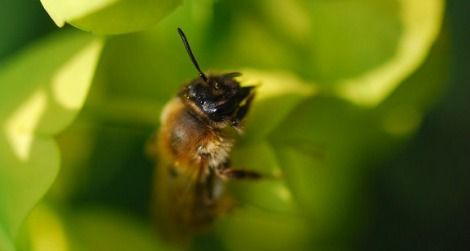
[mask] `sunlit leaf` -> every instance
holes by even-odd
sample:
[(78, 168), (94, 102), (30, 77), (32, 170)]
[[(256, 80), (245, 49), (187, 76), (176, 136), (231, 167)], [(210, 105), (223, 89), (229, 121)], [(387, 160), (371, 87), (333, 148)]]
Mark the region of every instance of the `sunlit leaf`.
[(81, 29), (95, 33), (102, 34), (112, 34), (133, 32), (148, 28), (160, 20), (174, 9), (177, 5), (181, 3), (181, 0), (100, 0), (96, 1), (92, 0), (83, 0), (79, 1), (69, 0), (40, 0), (46, 10), (58, 26), (62, 27), (65, 23), (69, 23)]
[(82, 34), (66, 33), (61, 36), (53, 36), (24, 51), (19, 55), (5, 62), (1, 68), (0, 75), (0, 123), (1, 127), (0, 144), (0, 227), (9, 238), (14, 238), (21, 223), (31, 209), (45, 193), (52, 183), (57, 174), (59, 167), (59, 151), (52, 137), (70, 124), (83, 104), (90, 85), (101, 48), (101, 41)]
[(44, 204), (40, 204), (32, 211), (26, 222), (25, 226), (30, 239), (30, 247), (31, 251), (39, 251), (43, 250), (56, 251), (66, 251), (70, 249), (70, 239), (67, 235), (64, 223), (57, 213), (55, 211)]
[(0, 250), (5, 251), (14, 251), (15, 249), (14, 245), (11, 240), (10, 236), (3, 230), (2, 226), (0, 226)]
[(256, 141), (266, 137), (284, 118), (295, 106), (303, 100), (313, 95), (316, 91), (315, 86), (307, 84), (298, 79), (291, 74), (278, 72), (265, 72), (249, 69), (239, 70), (243, 73), (241, 80), (244, 85), (253, 85), (257, 86), (255, 100), (247, 120), (247, 125), (246, 132), (243, 136), (246, 141)]
[(133, 250), (163, 250), (167, 251), (171, 250), (175, 250), (159, 242), (152, 228), (147, 224), (138, 219), (119, 212), (114, 210), (99, 208), (95, 208), (76, 211), (72, 213), (63, 213), (45, 204), (41, 204), (33, 210), (25, 225), (28, 234), (31, 240), (29, 245), (31, 251), (40, 251), (44, 250), (55, 251), (80, 250), (118, 250), (122, 251)]
[[(132, 118), (140, 122), (154, 125), (158, 121), (159, 113), (164, 104), (174, 97), (181, 86), (198, 75), (190, 62), (180, 38), (176, 31), (176, 27), (182, 27), (186, 33), (195, 51), (199, 52), (203, 33), (201, 31), (210, 19), (210, 12), (206, 10), (211, 8), (212, 1), (188, 1), (153, 29), (143, 32), (111, 37), (107, 41), (103, 51), (102, 62), (96, 74), (103, 80), (98, 84), (102, 94), (99, 98), (90, 100), (91, 109), (99, 109), (108, 115), (116, 117), (130, 115), (137, 115)], [(202, 64), (204, 56), (198, 53)]]
[[(408, 76), (423, 62), (440, 29), (444, 4), (442, 0), (421, 1), (417, 0), (385, 0), (313, 1), (247, 1), (235, 4), (228, 2), (220, 3), (221, 8), (230, 8), (229, 16), (238, 22), (224, 21), (231, 29), (224, 28), (214, 25), (213, 36), (216, 43), (214, 55), (217, 63), (229, 67), (240, 65), (247, 67), (277, 70), (288, 68), (303, 78), (311, 80), (330, 93), (334, 93), (359, 105), (372, 106), (379, 104)], [(223, 22), (228, 14), (215, 15), (215, 22)]]
[[(431, 46), (439, 33), (444, 5), (443, 1), (438, 0), (426, 1), (414, 0), (410, 1), (406, 0), (398, 1), (398, 9), (397, 16), (400, 20), (401, 30), (400, 39), (396, 45), (396, 49), (392, 57), (378, 66), (371, 69), (350, 80), (339, 80), (341, 85), (338, 89), (338, 94), (359, 104), (370, 105), (375, 105), (385, 98), (407, 77), (423, 62)], [(377, 39), (381, 38), (382, 31), (379, 30)]]

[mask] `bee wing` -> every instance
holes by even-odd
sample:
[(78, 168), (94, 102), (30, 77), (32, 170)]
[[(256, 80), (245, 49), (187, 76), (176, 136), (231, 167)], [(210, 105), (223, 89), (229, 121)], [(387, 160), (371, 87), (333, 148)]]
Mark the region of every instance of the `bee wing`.
[(157, 168), (155, 180), (154, 199), (154, 211), (158, 226), (167, 237), (171, 239), (176, 239), (180, 241), (189, 237), (199, 225), (202, 220), (201, 213), (204, 214), (207, 210), (201, 208), (204, 204), (204, 195), (206, 192), (205, 184), (198, 181), (201, 169), (196, 167), (184, 169), (188, 171), (179, 174), (175, 172), (175, 167), (172, 163), (168, 163), (164, 161), (157, 162)]

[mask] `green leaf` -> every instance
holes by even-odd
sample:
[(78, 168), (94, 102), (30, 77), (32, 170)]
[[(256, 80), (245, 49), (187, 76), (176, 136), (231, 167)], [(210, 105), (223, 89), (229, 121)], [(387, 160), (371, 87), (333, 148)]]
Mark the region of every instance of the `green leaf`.
[[(291, 1), (248, 1), (226, 2), (219, 4), (230, 10), (229, 14), (215, 15), (214, 23), (225, 22), (229, 28), (220, 29), (215, 24), (213, 32), (217, 44), (212, 47), (217, 65), (230, 68), (236, 65), (243, 65), (250, 68), (268, 69), (272, 71), (290, 69), (302, 78), (320, 85), (324, 91), (338, 95), (362, 106), (375, 106), (381, 102), (408, 76), (423, 62), (440, 29), (444, 4), (443, 0), (432, 0), (424, 2), (419, 0), (388, 0), (310, 1), (306, 0)], [(237, 22), (225, 21), (229, 17)]]
[(358, 225), (353, 221), (366, 217), (357, 211), (368, 213), (364, 209), (356, 210), (365, 197), (361, 190), (367, 169), (380, 163), (389, 156), (418, 129), (424, 115), (448, 83), (448, 45), (444, 37), (440, 37), (428, 56), (428, 60), (396, 89), (383, 103), (375, 108), (368, 108), (356, 105), (347, 100), (331, 97), (311, 97), (300, 104), (268, 137), (284, 175), (293, 199), (314, 225), (313, 233), (345, 232), (348, 226)]
[(237, 145), (232, 154), (232, 164), (234, 168), (238, 168), (256, 171), (263, 175), (263, 179), (257, 181), (239, 182), (233, 182), (229, 183), (232, 192), (244, 203), (272, 212), (291, 214), (296, 212), (296, 204), (293, 200), (291, 193), (289, 189), (282, 178), (282, 170), (277, 160), (275, 152), (270, 145), (264, 140), (259, 142), (255, 142), (243, 145)]
[(74, 243), (74, 247), (80, 247), (76, 250), (88, 250), (93, 251), (108, 250), (125, 251), (140, 250), (145, 251), (168, 250), (175, 250), (160, 242), (156, 237), (157, 234), (147, 222), (142, 222), (138, 219), (122, 213), (108, 209), (96, 209), (82, 210), (74, 214), (69, 221), (69, 225)]
[[(389, 60), (383, 62), (376, 67), (372, 68), (367, 72), (362, 73), (350, 80), (339, 80), (341, 85), (337, 90), (338, 94), (358, 104), (369, 105), (376, 105), (386, 98), (401, 82), (418, 68), (423, 62), (431, 47), (439, 33), (441, 24), (444, 6), (444, 2), (440, 0), (434, 0), (425, 2), (417, 0), (403, 0), (398, 2), (396, 14), (400, 21), (402, 28), (396, 46), (394, 53)], [(378, 28), (375, 38), (378, 41), (383, 38), (383, 31)], [(376, 19), (371, 19), (368, 23), (377, 22), (381, 22)], [(377, 53), (372, 51), (367, 54)], [(362, 59), (358, 57), (358, 61)]]
[(0, 73), (0, 123), (2, 130), (0, 138), (0, 227), (9, 238), (14, 238), (23, 220), (31, 209), (45, 193), (56, 177), (59, 167), (60, 159), (58, 149), (53, 137), (71, 123), (83, 104), (93, 77), (94, 70), (97, 63), (102, 45), (101, 41), (87, 35), (72, 33), (66, 33), (60, 36), (54, 36), (33, 46), (3, 64)]
[(246, 207), (242, 210), (234, 210), (230, 216), (222, 220), (218, 228), (220, 234), (228, 250), (232, 251), (241, 250), (269, 250), (273, 251), (278, 250), (306, 250), (306, 245), (309, 240), (309, 232), (307, 223), (302, 216), (279, 214), (251, 207)]
[(30, 250), (50, 250), (52, 243), (55, 250), (117, 250), (121, 251), (132, 250), (175, 250), (159, 242), (155, 235), (156, 234), (148, 223), (143, 222), (139, 219), (114, 210), (103, 208), (91, 208), (65, 213), (43, 203), (40, 203), (31, 213), (26, 222), (25, 226), (30, 239)]
[(143, 30), (148, 28), (163, 18), (180, 4), (182, 0), (82, 0), (78, 1), (70, 0), (40, 0), (46, 10), (58, 26), (62, 27), (65, 23), (69, 23), (83, 30), (99, 34), (115, 34), (133, 32)]
[(380, 159), (381, 149), (390, 140), (383, 134), (374, 121), (372, 112), (336, 98), (314, 97), (300, 104), (270, 136), (270, 141), (275, 152), (293, 197), (315, 226), (314, 233), (330, 233), (340, 226), (345, 226), (346, 219), (353, 219), (358, 217), (350, 215), (353, 199), (358, 197), (358, 186), (359, 178), (365, 167), (375, 160)]
[(246, 131), (242, 140), (255, 142), (266, 137), (284, 118), (296, 105), (306, 98), (314, 95), (316, 91), (315, 86), (307, 84), (302, 81), (291, 74), (279, 72), (267, 72), (251, 69), (244, 69), (240, 70), (243, 74), (240, 80), (243, 85), (253, 85), (257, 86), (255, 100), (246, 123), (247, 125)]
[(0, 250), (5, 251), (14, 251), (15, 249), (14, 245), (11, 240), (10, 236), (4, 230), (0, 224)]

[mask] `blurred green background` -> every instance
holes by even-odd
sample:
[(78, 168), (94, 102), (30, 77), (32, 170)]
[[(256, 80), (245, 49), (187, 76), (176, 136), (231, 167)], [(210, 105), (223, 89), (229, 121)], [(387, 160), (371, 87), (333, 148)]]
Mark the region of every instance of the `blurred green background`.
[[(86, 6), (94, 1), (84, 1), (82, 6), (69, 9), (51, 0), (42, 1), (56, 22), (66, 21), (88, 33), (68, 25), (59, 30), (38, 0), (0, 1), (0, 120), (4, 134), (0, 139), (0, 251), (23, 250), (410, 250), (467, 250), (470, 245), (470, 188), (468, 183), (470, 160), (470, 88), (468, 84), (470, 63), (468, 20), (469, 2), (464, 0), (447, 1), (441, 21), (437, 1), (405, 1), (393, 0), (371, 1), (183, 1), (103, 1), (104, 9)], [(157, 126), (160, 109), (184, 82), (196, 76), (176, 33), (177, 25), (184, 29), (203, 68), (215, 71), (242, 70), (246, 82), (262, 84), (248, 122), (246, 134), (239, 141), (233, 155), (235, 165), (273, 174), (283, 173), (282, 180), (232, 183), (227, 188), (243, 205), (232, 214), (220, 220), (213, 230), (197, 237), (188, 248), (175, 247), (159, 238), (152, 225), (151, 201), (153, 164), (144, 153), (145, 143)]]

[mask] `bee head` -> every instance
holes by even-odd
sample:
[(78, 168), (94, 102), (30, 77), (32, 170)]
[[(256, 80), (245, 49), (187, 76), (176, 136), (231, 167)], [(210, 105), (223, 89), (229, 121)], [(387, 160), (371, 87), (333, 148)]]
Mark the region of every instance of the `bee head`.
[(240, 75), (240, 73), (230, 73), (222, 75), (209, 75), (206, 79), (198, 78), (192, 81), (182, 89), (180, 96), (195, 109), (197, 113), (202, 114), (210, 120), (217, 123), (222, 122), (229, 122), (232, 126), (237, 126), (246, 113), (246, 110), (254, 95), (254, 86), (247, 86), (241, 87), (239, 82), (234, 78)]
[(202, 72), (192, 51), (184, 33), (179, 27), (177, 30), (182, 40), (188, 54), (193, 64), (197, 70), (200, 78), (195, 79), (185, 86), (179, 95), (192, 109), (195, 113), (204, 118), (206, 118), (214, 124), (223, 127), (228, 124), (237, 129), (240, 122), (246, 114), (254, 95), (253, 86), (241, 87), (239, 82), (235, 78), (241, 75), (237, 72), (220, 75), (211, 75), (207, 76)]

